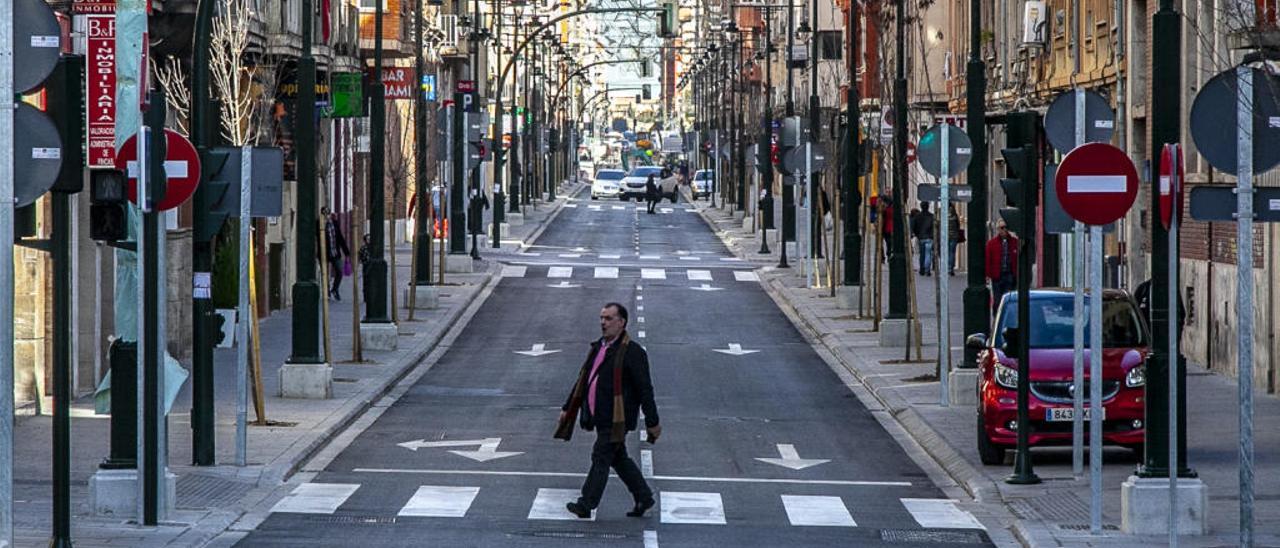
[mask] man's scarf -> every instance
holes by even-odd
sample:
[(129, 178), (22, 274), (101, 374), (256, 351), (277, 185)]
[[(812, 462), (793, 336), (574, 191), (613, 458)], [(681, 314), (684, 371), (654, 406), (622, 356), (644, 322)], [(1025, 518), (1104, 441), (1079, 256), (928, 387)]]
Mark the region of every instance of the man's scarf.
[[(616, 344), (616, 352), (613, 362), (613, 401), (611, 443), (622, 443), (625, 436), (625, 411), (623, 402), (622, 381), (622, 371), (626, 351), (630, 342), (629, 336), (624, 329)], [(574, 388), (571, 402), (571, 406), (581, 406), (589, 386), (589, 379), (590, 371), (594, 361), (595, 352), (589, 351)]]

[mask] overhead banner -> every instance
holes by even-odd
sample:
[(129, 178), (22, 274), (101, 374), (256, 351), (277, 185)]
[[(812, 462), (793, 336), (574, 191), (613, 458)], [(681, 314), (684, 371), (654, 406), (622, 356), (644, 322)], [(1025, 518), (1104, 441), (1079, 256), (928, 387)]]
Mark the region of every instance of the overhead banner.
[(86, 65), (86, 71), (87, 163), (89, 168), (108, 169), (115, 168), (115, 123), (116, 113), (115, 90), (116, 84), (115, 15), (86, 15)]

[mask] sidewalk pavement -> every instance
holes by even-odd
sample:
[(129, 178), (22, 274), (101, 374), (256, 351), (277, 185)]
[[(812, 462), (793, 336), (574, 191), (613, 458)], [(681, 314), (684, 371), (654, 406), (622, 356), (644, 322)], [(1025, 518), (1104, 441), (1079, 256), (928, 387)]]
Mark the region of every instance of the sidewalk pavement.
[[(190, 383), (185, 384), (168, 416), (170, 470), (178, 476), (176, 510), (159, 527), (140, 527), (130, 522), (134, 516), (101, 516), (92, 514), (87, 483), (109, 451), (109, 417), (93, 415), (93, 397), (82, 397), (72, 405), (72, 541), (78, 546), (203, 546), (265, 498), (405, 376), (421, 366), (431, 367), (425, 359), (469, 309), (479, 305), (498, 278), (499, 258), (515, 252), (532, 242), (559, 212), (564, 202), (582, 189), (579, 185), (567, 185), (557, 201), (524, 208), (524, 224), (504, 231), (501, 250), (494, 250), (481, 238), (481, 257), (471, 274), (446, 273), (437, 310), (415, 310), (415, 320), (409, 322), (402, 291), (397, 292), (400, 337), (397, 350), (389, 352), (364, 351), (364, 362), (352, 363), (353, 317), (350, 279), (343, 284), (341, 301), (329, 301), (333, 398), (322, 400), (285, 399), (278, 396), (278, 370), (290, 354), (291, 310), (277, 311), (260, 322), (265, 415), (272, 425), (248, 428), (247, 467), (234, 467), (236, 391), (235, 387), (236, 349), (215, 349), (216, 467), (191, 467)], [(51, 422), (49, 416), (19, 416), (13, 438), (26, 441), (15, 445), (14, 496), (15, 546), (47, 546), (52, 528), (52, 490)], [(410, 279), (410, 247), (402, 244), (396, 251), (397, 283), (403, 288)], [(468, 255), (449, 256), (449, 261), (473, 261)], [(249, 422), (255, 418), (250, 399)]]
[[(769, 233), (772, 255), (758, 255), (759, 234), (741, 230), (742, 224), (722, 209), (703, 208), (702, 216), (736, 255), (759, 266), (762, 285), (791, 318), (798, 329), (816, 345), (830, 352), (833, 369), (853, 376), (853, 384), (870, 393), (874, 399), (943, 470), (973, 498), (990, 529), (1004, 529), (1025, 546), (1110, 546), (1165, 545), (1168, 538), (1126, 535), (1120, 531), (1120, 486), (1141, 461), (1125, 448), (1107, 448), (1104, 454), (1103, 499), (1104, 533), (1098, 537), (1089, 533), (1090, 488), (1087, 459), (1083, 478), (1073, 478), (1070, 447), (1032, 450), (1034, 469), (1044, 482), (1030, 486), (1009, 485), (1002, 480), (1012, 472), (1012, 450), (1002, 466), (982, 466), (976, 452), (976, 408), (971, 405), (939, 406), (940, 383), (915, 380), (936, 371), (937, 337), (936, 277), (916, 278), (925, 363), (901, 364), (903, 348), (881, 348), (871, 320), (857, 317), (857, 311), (837, 309), (829, 289), (808, 289), (797, 268), (778, 269), (776, 230)], [(1236, 546), (1239, 532), (1237, 385), (1234, 380), (1192, 364), (1189, 368), (1187, 387), (1188, 460), (1209, 490), (1209, 536), (1180, 538), (1180, 546)], [(1280, 397), (1260, 393), (1255, 396), (1255, 538), (1258, 545), (1280, 545), (1280, 457)], [(954, 364), (963, 357), (963, 291), (967, 278), (962, 274), (944, 279), (950, 283), (951, 341)], [(886, 295), (887, 283), (879, 289)]]

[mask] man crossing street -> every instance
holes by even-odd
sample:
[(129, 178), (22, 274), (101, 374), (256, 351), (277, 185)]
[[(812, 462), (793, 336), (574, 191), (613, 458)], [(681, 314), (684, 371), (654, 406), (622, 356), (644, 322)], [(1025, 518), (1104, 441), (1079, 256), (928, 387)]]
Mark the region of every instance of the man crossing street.
[(654, 398), (646, 350), (630, 339), (625, 330), (628, 319), (627, 309), (619, 303), (609, 303), (599, 312), (602, 337), (593, 343), (568, 400), (562, 408), (556, 437), (568, 440), (572, 433), (573, 419), (581, 409), (580, 424), (585, 431), (595, 430), (597, 436), (591, 452), (591, 465), (579, 499), (567, 504), (568, 511), (580, 518), (590, 518), (601, 499), (612, 467), (634, 497), (635, 507), (626, 515), (639, 518), (655, 504), (653, 492), (646, 483), (638, 466), (628, 455), (625, 445), (626, 433), (637, 428), (639, 411), (643, 407), (649, 444), (656, 442), (662, 431)]

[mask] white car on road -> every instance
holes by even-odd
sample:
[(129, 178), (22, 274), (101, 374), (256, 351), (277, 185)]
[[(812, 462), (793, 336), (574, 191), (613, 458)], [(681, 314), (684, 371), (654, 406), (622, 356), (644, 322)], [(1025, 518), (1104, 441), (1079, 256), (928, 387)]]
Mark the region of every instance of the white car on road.
[(601, 169), (595, 173), (592, 180), (591, 199), (595, 200), (601, 197), (610, 198), (618, 197), (622, 193), (621, 184), (626, 172), (619, 169)]

